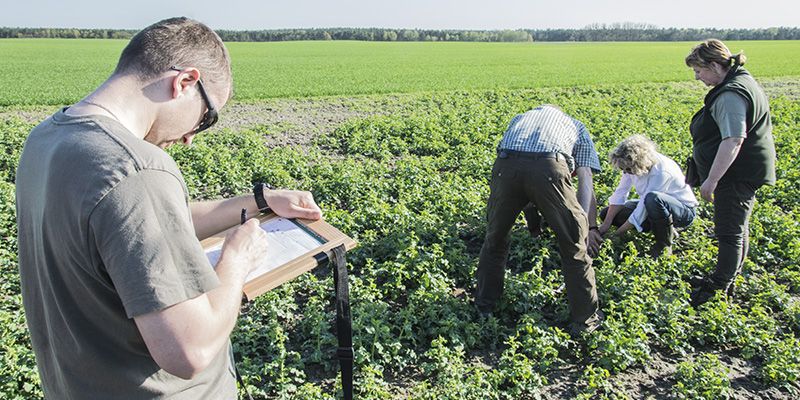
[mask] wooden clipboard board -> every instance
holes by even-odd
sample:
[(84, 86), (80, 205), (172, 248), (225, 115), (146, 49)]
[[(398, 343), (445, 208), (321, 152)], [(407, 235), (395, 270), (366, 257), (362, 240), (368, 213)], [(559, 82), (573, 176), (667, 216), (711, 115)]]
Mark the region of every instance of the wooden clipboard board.
[[(323, 220), (290, 219), (290, 221), (308, 233), (320, 242), (318, 246), (267, 272), (254, 277), (249, 277), (243, 288), (244, 294), (248, 301), (252, 301), (257, 296), (275, 288), (284, 283), (294, 279), (300, 275), (313, 269), (328, 259), (332, 249), (343, 244), (348, 251), (356, 247), (357, 242)], [(229, 231), (236, 228), (232, 227), (201, 241), (202, 248), (208, 253), (214, 249), (220, 247)], [(262, 226), (278, 216), (273, 213), (258, 216)]]

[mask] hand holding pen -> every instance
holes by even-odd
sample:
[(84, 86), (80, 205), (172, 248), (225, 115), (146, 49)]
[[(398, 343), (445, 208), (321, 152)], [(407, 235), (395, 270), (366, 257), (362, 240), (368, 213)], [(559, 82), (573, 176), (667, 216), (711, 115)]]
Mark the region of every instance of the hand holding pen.
[(245, 274), (250, 272), (267, 254), (267, 242), (266, 232), (261, 228), (257, 218), (253, 218), (251, 222), (248, 218), (248, 213), (246, 209), (242, 209), (241, 214), (241, 226), (230, 230), (223, 244), (223, 249), (220, 261), (226, 260), (239, 268), (243, 268)]

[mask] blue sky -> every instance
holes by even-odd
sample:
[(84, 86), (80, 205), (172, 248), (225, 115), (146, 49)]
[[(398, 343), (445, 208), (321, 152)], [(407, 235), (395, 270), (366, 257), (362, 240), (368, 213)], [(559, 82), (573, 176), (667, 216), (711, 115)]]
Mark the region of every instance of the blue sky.
[(579, 28), (594, 23), (632, 22), (653, 24), (663, 27), (755, 28), (800, 25), (800, 3), (796, 0), (637, 0), (533, 0), (529, 1), (515, 0), (400, 0), (388, 1), (372, 0), (291, 0), (271, 1), (149, 0), (116, 2), (112, 0), (3, 0), (0, 26), (29, 27), (127, 28), (138, 29), (163, 18), (184, 15), (200, 20), (215, 29), (261, 29), (327, 27), (373, 27), (451, 29)]

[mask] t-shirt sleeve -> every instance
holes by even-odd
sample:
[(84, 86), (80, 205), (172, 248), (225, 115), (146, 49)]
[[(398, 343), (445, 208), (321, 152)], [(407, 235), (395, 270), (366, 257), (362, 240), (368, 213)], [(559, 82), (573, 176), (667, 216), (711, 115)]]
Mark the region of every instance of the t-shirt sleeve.
[(600, 172), (601, 168), (598, 155), (593, 142), (586, 127), (581, 123), (575, 122), (578, 132), (578, 138), (574, 147), (572, 155), (575, 161), (576, 167), (588, 167), (595, 172)]
[(746, 137), (746, 132), (747, 128), (746, 123), (747, 101), (743, 96), (731, 91), (727, 91), (720, 94), (711, 107), (711, 113), (719, 128), (722, 139), (733, 137)]
[(89, 218), (90, 231), (101, 261), (113, 284), (129, 318), (159, 310), (198, 296), (218, 286), (219, 281), (195, 234), (186, 198), (180, 182), (173, 174), (159, 170), (143, 170), (122, 180), (96, 206)]

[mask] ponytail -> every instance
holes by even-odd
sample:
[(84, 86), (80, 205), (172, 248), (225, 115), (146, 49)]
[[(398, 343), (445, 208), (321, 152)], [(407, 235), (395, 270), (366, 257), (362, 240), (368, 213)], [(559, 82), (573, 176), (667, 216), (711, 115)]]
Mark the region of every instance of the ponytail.
[(736, 54), (731, 56), (730, 59), (732, 62), (732, 66), (743, 66), (745, 63), (747, 58), (742, 50), (740, 52)]

